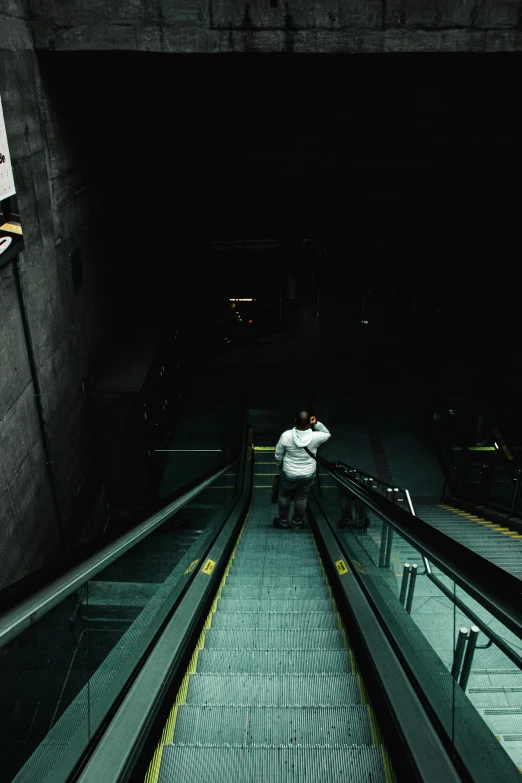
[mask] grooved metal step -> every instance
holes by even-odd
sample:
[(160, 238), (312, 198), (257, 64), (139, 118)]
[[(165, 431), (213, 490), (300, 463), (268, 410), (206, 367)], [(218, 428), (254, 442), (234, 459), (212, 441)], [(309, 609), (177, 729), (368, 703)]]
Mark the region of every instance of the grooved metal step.
[(317, 649), (345, 649), (343, 638), (340, 630), (277, 630), (244, 629), (240, 630), (215, 630), (211, 628), (206, 634), (205, 649), (215, 649), (232, 650), (236, 649), (263, 650), (275, 649), (282, 650)]
[[(273, 586), (251, 585), (248, 589), (248, 595), (250, 599), (258, 598), (260, 599), (289, 598), (300, 599), (327, 598), (330, 596), (329, 589), (325, 582), (323, 585), (305, 586), (296, 585), (292, 586)], [(245, 587), (241, 585), (226, 585), (226, 594), (227, 598), (240, 598), (245, 596)]]
[(314, 629), (319, 630), (333, 630), (339, 628), (337, 617), (332, 611), (314, 612), (307, 614), (300, 612), (265, 612), (261, 613), (253, 612), (224, 612), (219, 609), (212, 618), (212, 630), (225, 628), (230, 629), (255, 629), (260, 631), (269, 630), (291, 630), (295, 629), (306, 630)]
[(191, 705), (181, 705), (178, 710), (172, 744), (197, 744), (203, 735), (208, 743), (237, 745), (327, 745), (331, 746), (372, 745), (372, 732), (367, 708), (362, 705), (353, 705), (346, 707), (234, 707), (224, 706), (202, 707)]
[(250, 575), (260, 576), (269, 574), (278, 575), (309, 576), (318, 576), (323, 577), (323, 572), (316, 559), (316, 564), (306, 564), (296, 559), (290, 562), (283, 562), (276, 564), (261, 562), (249, 564), (247, 563), (236, 563), (231, 566), (230, 573), (231, 576), (239, 576)]
[(518, 577), (522, 578), (522, 539), (515, 539), (511, 536), (498, 532), (492, 526), (479, 524), (475, 521), (452, 511), (435, 506), (420, 505), (416, 509), (417, 516), (437, 529), (453, 538), (475, 552), (486, 558), (500, 567)]
[(345, 650), (318, 650), (314, 649), (306, 650), (233, 650), (224, 655), (222, 650), (205, 648), (198, 653), (197, 673), (228, 674), (234, 673), (241, 674), (336, 674), (343, 673), (352, 674), (351, 661)]
[(312, 575), (307, 575), (291, 574), (285, 575), (268, 573), (264, 574), (236, 574), (231, 572), (227, 579), (226, 584), (232, 586), (262, 585), (266, 586), (270, 585), (274, 586), (285, 587), (296, 585), (296, 581), (299, 580), (299, 586), (324, 586), (326, 582), (323, 572)]
[(301, 783), (305, 781), (328, 781), (341, 780), (353, 783), (387, 783), (381, 749), (364, 746), (347, 748), (323, 747), (266, 747), (247, 748), (224, 747), (164, 746), (158, 783), (206, 783), (212, 781), (239, 781), (243, 783), (259, 783), (260, 779), (274, 783)]
[(221, 613), (244, 612), (260, 614), (272, 612), (286, 612), (304, 614), (312, 612), (332, 612), (333, 606), (330, 596), (323, 598), (273, 598), (265, 599), (240, 597), (230, 598), (227, 590), (223, 592), (218, 605), (218, 611)]
[(186, 702), (200, 704), (242, 705), (307, 706), (341, 706), (361, 702), (357, 675), (349, 674), (291, 674), (273, 675), (255, 674), (251, 675), (235, 674), (201, 674), (197, 672), (190, 677)]

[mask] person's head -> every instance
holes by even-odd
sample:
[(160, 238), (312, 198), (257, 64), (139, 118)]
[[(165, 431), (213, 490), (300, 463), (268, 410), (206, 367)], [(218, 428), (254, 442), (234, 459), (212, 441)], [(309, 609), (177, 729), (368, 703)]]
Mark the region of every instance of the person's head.
[(295, 418), (295, 427), (299, 430), (306, 430), (311, 427), (310, 420), (310, 416), (309, 411), (303, 410), (298, 412)]

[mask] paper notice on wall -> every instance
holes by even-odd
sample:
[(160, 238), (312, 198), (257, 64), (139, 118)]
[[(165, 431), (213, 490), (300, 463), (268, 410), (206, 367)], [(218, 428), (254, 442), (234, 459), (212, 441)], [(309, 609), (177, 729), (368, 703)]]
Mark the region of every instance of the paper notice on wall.
[(0, 98), (0, 201), (15, 194), (15, 189), (6, 131), (2, 105), (1, 95)]

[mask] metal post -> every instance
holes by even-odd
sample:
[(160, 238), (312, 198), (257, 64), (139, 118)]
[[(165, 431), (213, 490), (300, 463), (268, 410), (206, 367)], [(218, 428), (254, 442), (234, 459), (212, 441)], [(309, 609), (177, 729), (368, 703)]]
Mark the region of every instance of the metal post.
[(411, 565), (405, 562), (402, 578), (399, 600), (402, 605), (404, 605), (406, 594), (409, 576), (411, 572)]
[(416, 580), (418, 566), (414, 563), (411, 568), (412, 568), (411, 573), (406, 604), (406, 612), (411, 613), (412, 604), (414, 595), (415, 584)]
[(516, 485), (514, 493), (513, 498), (512, 504), (510, 512), (510, 518), (515, 518), (520, 498), (521, 484), (522, 469), (519, 469), (517, 473)]
[(388, 533), (388, 526), (384, 521), (382, 524), (381, 542), (380, 546), (379, 563), (379, 567), (383, 568), (385, 563), (386, 549)]
[(468, 629), (465, 627), (460, 627), (456, 645), (454, 653), (454, 657), (451, 672), (453, 678), (457, 679), (459, 674), (464, 653), (465, 646), (468, 634)]
[(390, 566), (391, 554), (392, 545), (393, 537), (393, 529), (389, 526), (387, 540), (384, 567), (387, 568)]
[(479, 628), (474, 625), (471, 627), (463, 663), (459, 684), (465, 692), (471, 671), (472, 664), (478, 636), (479, 632)]

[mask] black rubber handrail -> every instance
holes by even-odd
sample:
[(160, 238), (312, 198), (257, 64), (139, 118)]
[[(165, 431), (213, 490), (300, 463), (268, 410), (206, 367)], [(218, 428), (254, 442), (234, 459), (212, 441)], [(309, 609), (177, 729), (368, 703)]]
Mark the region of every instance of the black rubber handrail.
[(225, 472), (241, 460), (236, 460), (216, 471), (208, 478), (123, 535), (52, 582), (0, 617), (0, 647), (6, 644), (77, 590), (94, 576), (109, 565), (159, 527)]
[(399, 506), (391, 503), (379, 493), (367, 487), (363, 489), (360, 485), (347, 477), (331, 463), (317, 455), (317, 462), (335, 479), (372, 510), (432, 563), (438, 566), (442, 571), (522, 640), (522, 581), (483, 557)]

